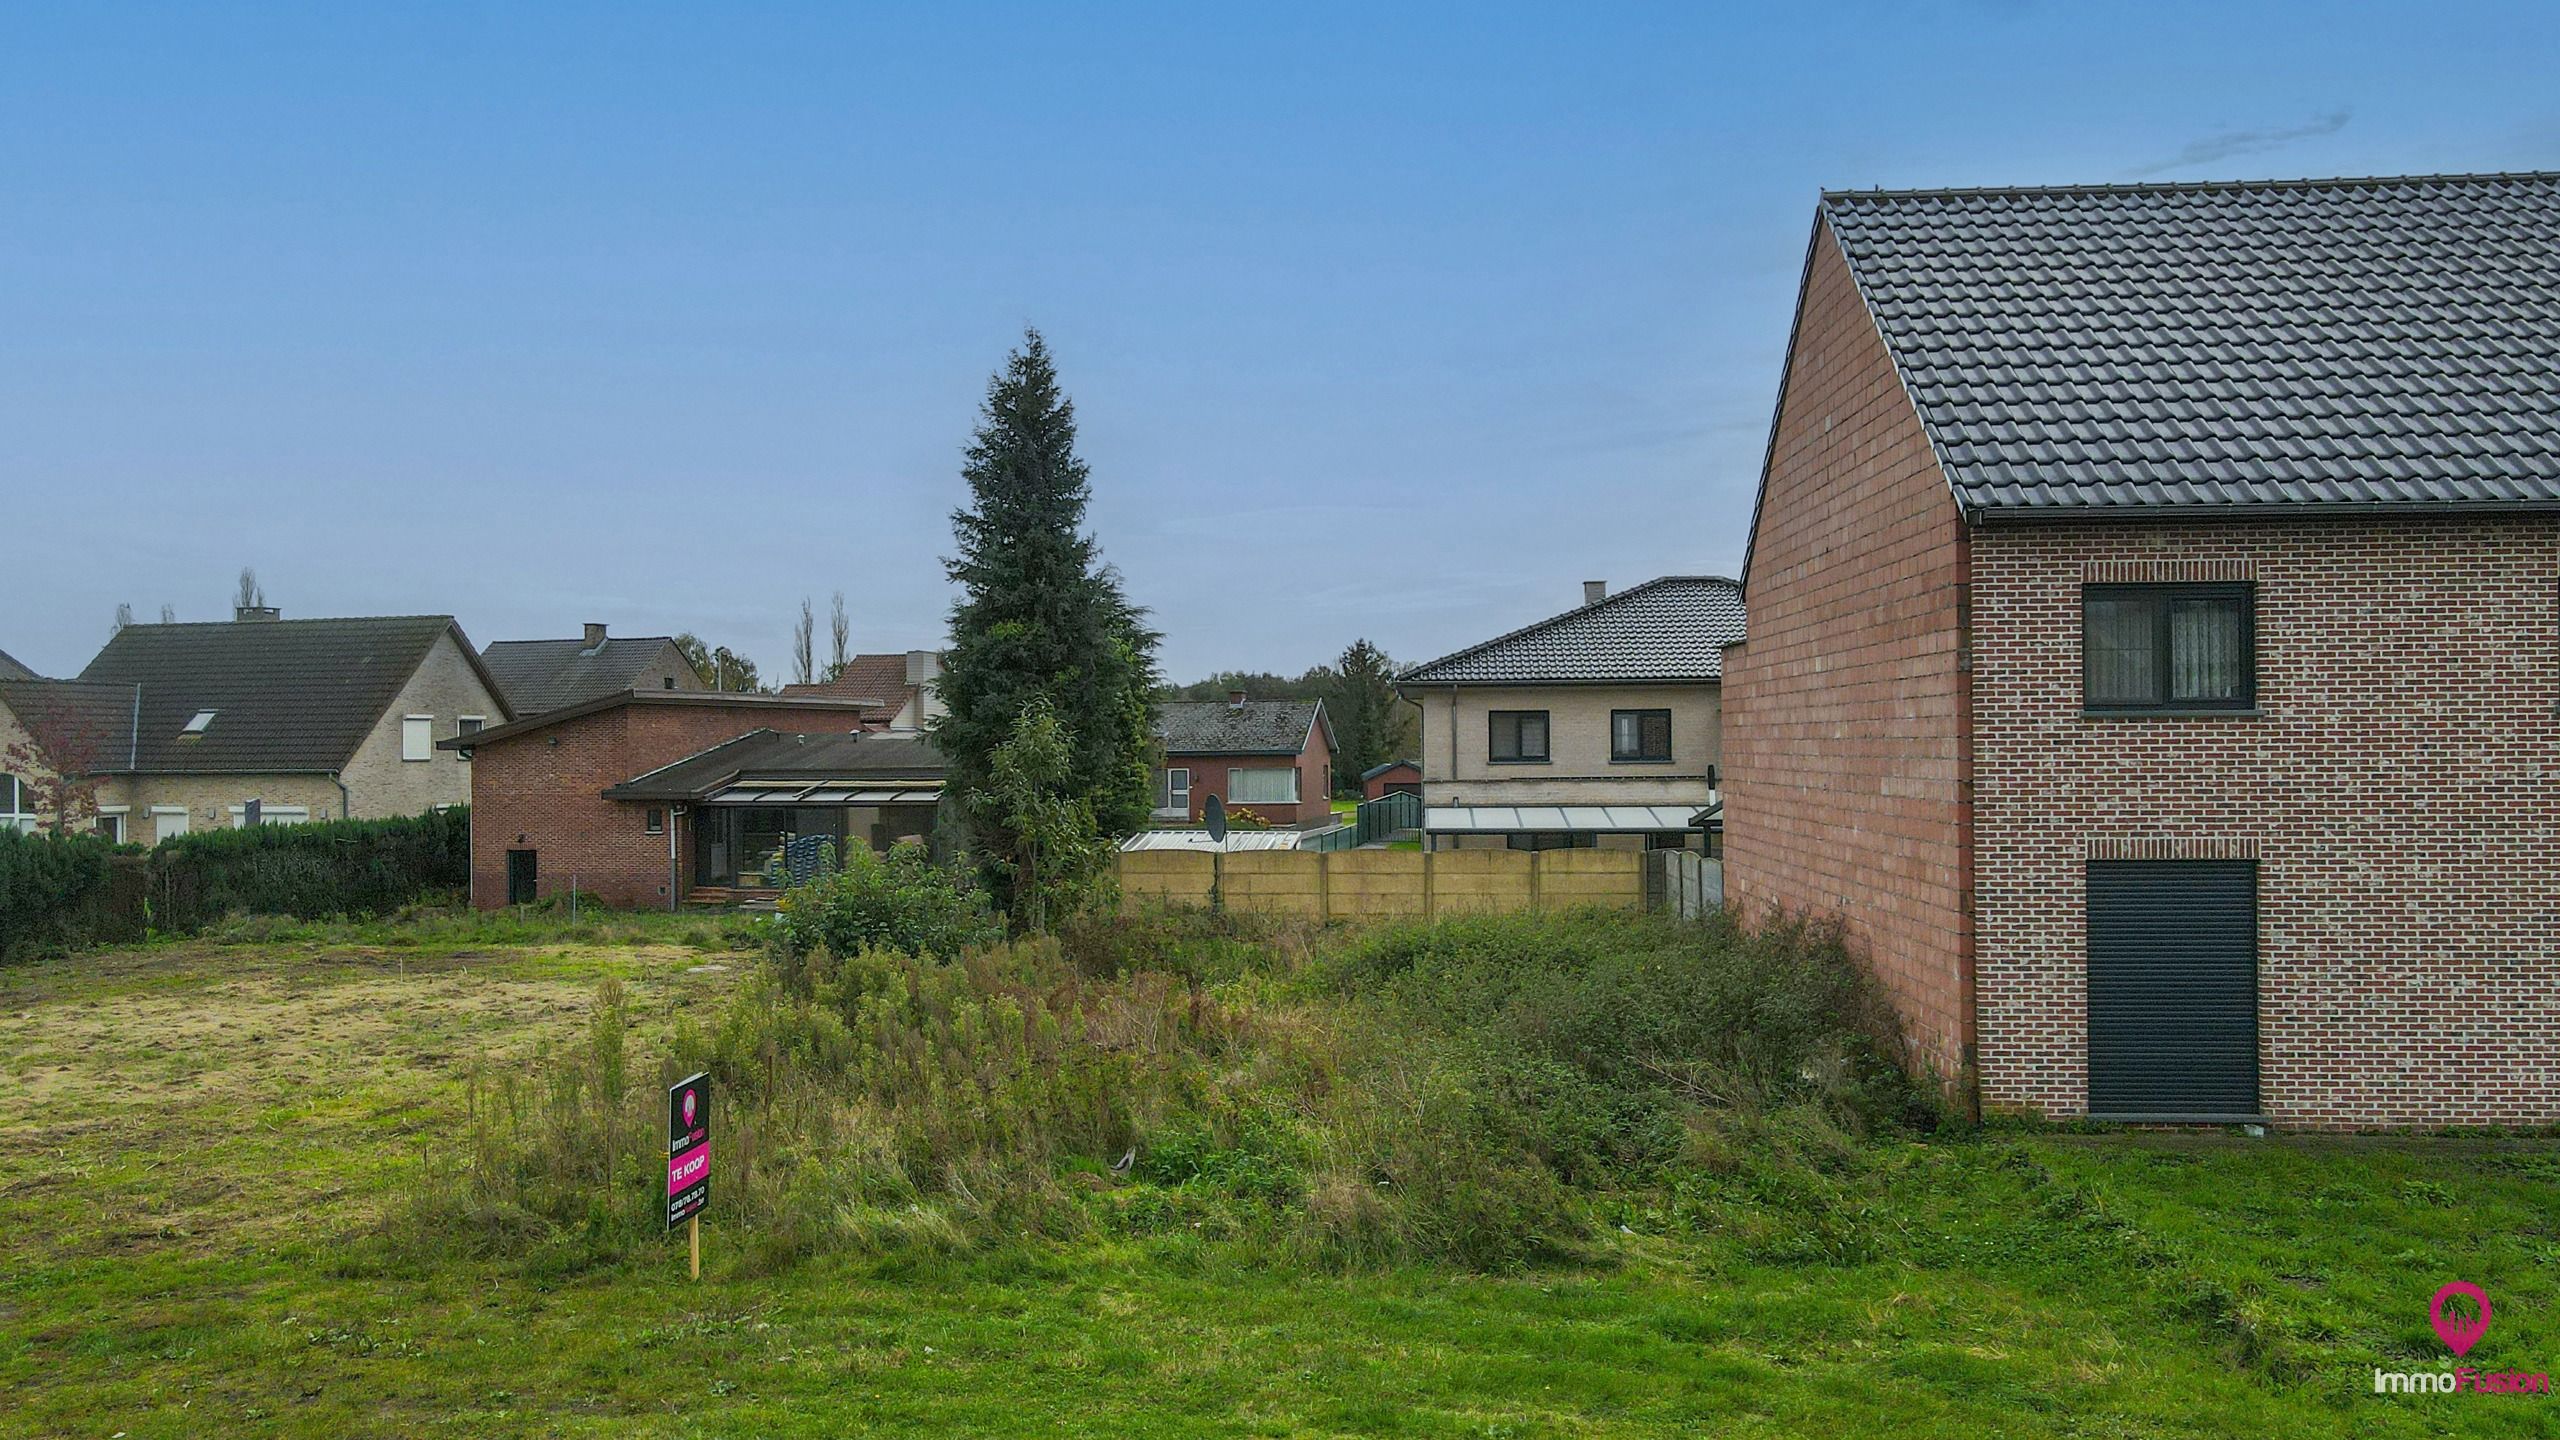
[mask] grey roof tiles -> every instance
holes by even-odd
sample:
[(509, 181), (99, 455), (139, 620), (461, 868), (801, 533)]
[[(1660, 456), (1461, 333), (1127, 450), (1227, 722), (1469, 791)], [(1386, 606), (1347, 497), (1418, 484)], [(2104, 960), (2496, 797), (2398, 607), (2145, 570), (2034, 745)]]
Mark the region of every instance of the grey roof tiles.
[(1400, 684), (1569, 684), (1721, 681), (1724, 646), (1744, 639), (1745, 621), (1741, 589), (1735, 580), (1713, 576), (1665, 576), (1406, 670), (1399, 677)]
[(1167, 702), (1159, 704), (1155, 732), (1168, 755), (1297, 755), (1303, 750), (1309, 735), (1322, 716), (1321, 702), (1310, 700), (1246, 700), (1242, 705), (1223, 701)]
[(2560, 174), (2527, 174), (2352, 180), (1826, 194), (1821, 205), (1966, 512), (1990, 519), (2040, 513), (2247, 507), (2399, 508), (2560, 506)]
[(668, 637), (619, 637), (593, 644), (578, 638), (491, 642), (480, 657), (518, 715), (531, 715), (630, 688), (674, 642)]

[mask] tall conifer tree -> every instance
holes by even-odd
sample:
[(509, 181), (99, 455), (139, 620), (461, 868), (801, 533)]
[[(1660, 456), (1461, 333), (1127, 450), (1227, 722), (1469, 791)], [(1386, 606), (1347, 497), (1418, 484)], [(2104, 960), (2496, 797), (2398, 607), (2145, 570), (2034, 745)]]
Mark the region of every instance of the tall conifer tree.
[(977, 846), (990, 861), (1011, 857), (1019, 847), (1000, 806), (989, 802), (995, 750), (1009, 738), (1017, 715), (1034, 699), (1045, 700), (1066, 731), (1071, 793), (1090, 800), (1095, 821), (1105, 835), (1129, 834), (1146, 823), (1156, 640), (1083, 525), (1091, 495), (1087, 466), (1076, 457), (1073, 405), (1061, 392), (1046, 343), (1035, 329), (992, 380), (963, 469), (971, 504), (953, 514), (956, 552), (945, 564), (963, 594), (954, 607), (940, 690), (946, 713), (933, 727)]

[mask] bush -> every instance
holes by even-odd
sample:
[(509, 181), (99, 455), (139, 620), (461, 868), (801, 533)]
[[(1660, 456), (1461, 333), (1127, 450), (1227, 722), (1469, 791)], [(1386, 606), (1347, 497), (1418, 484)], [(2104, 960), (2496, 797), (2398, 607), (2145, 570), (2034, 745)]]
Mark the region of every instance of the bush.
[(946, 958), (1001, 938), (1004, 927), (991, 913), (984, 898), (958, 870), (934, 865), (923, 845), (911, 839), (897, 842), (884, 857), (861, 845), (849, 846), (840, 871), (785, 892), (779, 901), (778, 942), (787, 960), (799, 960), (820, 953), (847, 957), (873, 948)]
[(161, 930), (192, 930), (237, 912), (312, 918), (385, 915), (439, 892), (459, 892), (469, 879), (469, 816), (460, 807), (409, 818), (329, 821), (297, 825), (267, 825), (190, 833), (163, 843), (153, 854), (155, 923)]
[[(1757, 932), (1614, 914), (1489, 917), (1351, 936), (1197, 912), (1080, 919), (1057, 936), (1004, 941), (978, 898), (916, 856), (859, 859), (845, 877), (793, 893), (786, 937), (710, 1023), (679, 1016), (655, 1066), (662, 1081), (702, 1068), (714, 1075), (719, 1204), (763, 1266), (829, 1250), (943, 1249), (1089, 1231), (1246, 1240), (1259, 1252), (1343, 1265), (1432, 1261), (1496, 1271), (1571, 1253), (1601, 1221), (1731, 1229), (1774, 1259), (1833, 1264), (1866, 1253), (1869, 1191), (1858, 1137), (1927, 1118), (1927, 1091), (1903, 1074), (1893, 1018), (1837, 937), (1793, 927)], [(482, 1083), (467, 1167), (431, 1177), (414, 1211), (421, 1237), (458, 1225), (480, 1246), (531, 1254), (546, 1266), (610, 1256), (655, 1234), (657, 1098), (620, 1082), (621, 1001), (607, 994), (587, 1042)], [(1318, 935), (1343, 948), (1328, 958), (1305, 949)]]
[(55, 950), (91, 944), (103, 938), (121, 938), (135, 926), (118, 912), (139, 906), (117, 903), (119, 892), (115, 847), (100, 837), (84, 834), (23, 834), (12, 828), (0, 828), (0, 961), (14, 961)]

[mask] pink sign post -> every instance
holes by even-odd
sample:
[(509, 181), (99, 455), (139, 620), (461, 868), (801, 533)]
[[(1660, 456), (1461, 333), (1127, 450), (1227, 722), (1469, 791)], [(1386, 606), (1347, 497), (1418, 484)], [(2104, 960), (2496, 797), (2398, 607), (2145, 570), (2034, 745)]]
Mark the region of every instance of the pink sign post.
[(698, 1073), (668, 1088), (668, 1165), (666, 1224), (672, 1230), (680, 1221), (688, 1228), (691, 1278), (698, 1280), (700, 1268), (699, 1213), (708, 1199), (710, 1163), (710, 1081), (707, 1073)]

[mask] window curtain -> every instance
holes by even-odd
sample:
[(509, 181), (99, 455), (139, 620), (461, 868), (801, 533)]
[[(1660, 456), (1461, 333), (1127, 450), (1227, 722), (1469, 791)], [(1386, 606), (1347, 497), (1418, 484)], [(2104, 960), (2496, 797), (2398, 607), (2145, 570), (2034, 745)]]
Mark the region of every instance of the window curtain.
[(2170, 610), (2172, 697), (2181, 700), (2229, 701), (2241, 697), (2242, 645), (2240, 607), (2229, 599), (2175, 600)]
[(1297, 771), (1293, 768), (1237, 768), (1230, 771), (1230, 793), (1227, 799), (1230, 804), (1293, 804), (1298, 800)]
[(2085, 606), (2084, 637), (2088, 683), (2088, 703), (2095, 705), (2132, 705), (2157, 703), (2161, 693), (2153, 620), (2154, 602), (2138, 598), (2090, 599)]

